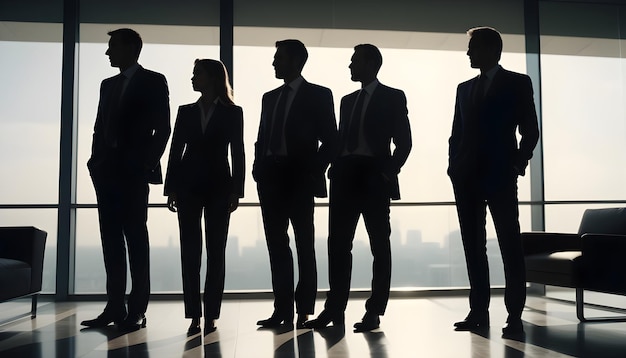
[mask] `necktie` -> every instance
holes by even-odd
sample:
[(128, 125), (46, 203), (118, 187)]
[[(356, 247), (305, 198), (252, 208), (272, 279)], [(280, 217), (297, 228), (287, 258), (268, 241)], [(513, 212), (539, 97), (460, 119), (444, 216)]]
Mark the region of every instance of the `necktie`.
[(361, 120), (365, 95), (364, 90), (360, 90), (358, 95), (355, 106), (354, 106), (350, 120), (347, 147), (348, 151), (352, 152), (358, 147), (360, 127), (361, 127)]
[(284, 85), (281, 91), (278, 102), (276, 106), (273, 121), (270, 144), (270, 149), (274, 154), (280, 150), (282, 142), (283, 134), (283, 130), (285, 121), (287, 100), (289, 91), (291, 89), (288, 85)]
[(104, 136), (106, 142), (109, 146), (116, 147), (117, 145), (117, 134), (119, 118), (118, 117), (118, 110), (123, 88), (123, 85), (126, 77), (120, 73), (115, 80), (109, 93), (106, 119)]

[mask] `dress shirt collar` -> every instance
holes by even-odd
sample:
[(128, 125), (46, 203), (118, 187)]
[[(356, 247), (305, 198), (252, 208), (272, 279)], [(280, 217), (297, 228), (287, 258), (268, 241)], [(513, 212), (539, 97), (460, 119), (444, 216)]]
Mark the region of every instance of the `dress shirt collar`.
[(297, 78), (290, 82), (285, 84), (285, 86), (289, 86), (291, 90), (291, 93), (296, 93), (300, 86), (304, 81), (304, 78), (301, 76), (297, 77)]
[(483, 73), (481, 73), (479, 77), (482, 76), (486, 76), (486, 79), (489, 80), (493, 80), (493, 79), (498, 71), (501, 67), (500, 65), (496, 65), (496, 66)]
[(376, 79), (361, 89), (363, 92), (364, 90), (366, 94), (371, 95), (380, 83), (378, 80), (379, 79)]
[(137, 63), (135, 63), (121, 73), (126, 79), (131, 79), (132, 77), (137, 71), (141, 66)]

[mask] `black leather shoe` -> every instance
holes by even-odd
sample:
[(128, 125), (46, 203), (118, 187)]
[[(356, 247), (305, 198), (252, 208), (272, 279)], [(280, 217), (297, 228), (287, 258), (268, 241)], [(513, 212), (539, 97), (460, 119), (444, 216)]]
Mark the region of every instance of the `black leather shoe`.
[[(204, 334), (206, 335), (216, 331), (215, 320), (205, 320), (204, 330)], [(199, 330), (199, 327), (198, 328)]]
[(299, 314), (297, 315), (296, 324), (296, 328), (299, 329), (303, 329), (308, 327), (305, 327), (305, 322), (307, 322), (309, 317), (308, 314)]
[(187, 336), (192, 336), (196, 334), (200, 333), (201, 329), (200, 328), (200, 318), (192, 318), (191, 324), (190, 325), (187, 331)]
[(370, 313), (366, 313), (360, 322), (355, 323), (353, 327), (355, 332), (367, 332), (379, 328), (380, 322), (379, 315)]
[(523, 338), (525, 333), (524, 332), (522, 321), (520, 318), (507, 318), (507, 323), (503, 326), (502, 330), (502, 334), (503, 338), (509, 338), (516, 339)]
[(126, 314), (125, 312), (121, 312), (117, 314), (105, 311), (94, 319), (81, 321), (81, 325), (88, 327), (95, 328), (100, 328), (105, 327), (112, 323), (119, 324), (123, 321)]
[(276, 313), (274, 313), (270, 318), (262, 320), (257, 321), (257, 325), (261, 326), (263, 328), (275, 328), (279, 327), (284, 324), (285, 325), (289, 325), (293, 326), (293, 316), (288, 316), (286, 317)]
[(129, 314), (118, 326), (120, 331), (127, 332), (134, 331), (146, 327), (147, 320), (144, 314)]
[(309, 321), (304, 322), (304, 327), (311, 329), (322, 329), (327, 328), (332, 321), (333, 326), (345, 326), (345, 317), (344, 313), (338, 314), (333, 314), (327, 310), (323, 310), (318, 316), (317, 318)]
[(489, 327), (489, 313), (477, 314), (471, 313), (462, 321), (454, 323), (455, 329), (457, 331), (469, 331), (483, 329)]

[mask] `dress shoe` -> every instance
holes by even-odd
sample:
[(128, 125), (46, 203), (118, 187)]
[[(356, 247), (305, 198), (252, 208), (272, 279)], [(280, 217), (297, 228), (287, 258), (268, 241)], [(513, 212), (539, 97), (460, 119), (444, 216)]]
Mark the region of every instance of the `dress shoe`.
[(355, 332), (367, 332), (379, 328), (380, 322), (379, 315), (370, 313), (366, 313), (360, 322), (355, 323), (353, 327)]
[(524, 336), (524, 330), (521, 318), (508, 318), (506, 324), (502, 327), (503, 338), (520, 338)]
[(311, 329), (323, 329), (327, 327), (332, 322), (334, 326), (345, 326), (345, 318), (344, 313), (338, 314), (334, 314), (327, 310), (323, 310), (318, 316), (317, 318), (309, 321), (304, 322), (304, 327)]
[(296, 328), (298, 329), (302, 329), (306, 328), (305, 326), (305, 322), (308, 321), (309, 316), (307, 315), (309, 314), (299, 314), (297, 315), (296, 324)]
[(144, 314), (129, 314), (118, 326), (120, 331), (129, 332), (137, 330), (141, 328), (145, 328), (147, 320)]
[(293, 326), (293, 316), (283, 316), (279, 314), (275, 313), (269, 318), (262, 320), (257, 321), (257, 325), (261, 326), (263, 328), (275, 328), (279, 327), (284, 324), (285, 325), (289, 325)]
[(105, 327), (112, 323), (119, 324), (123, 321), (126, 314), (125, 312), (120, 312), (119, 314), (115, 314), (111, 312), (107, 312), (106, 310), (101, 314), (97, 318), (89, 320), (85, 320), (81, 322), (81, 325), (93, 328), (100, 328)]
[(201, 329), (200, 328), (200, 318), (192, 318), (191, 324), (190, 325), (187, 331), (187, 336), (192, 336), (198, 333), (200, 333)]
[(216, 331), (216, 329), (215, 320), (205, 320), (204, 330), (204, 334), (206, 335)]
[(457, 331), (470, 331), (474, 330), (483, 329), (489, 327), (489, 313), (477, 314), (470, 312), (466, 318), (462, 321), (454, 323), (455, 329)]

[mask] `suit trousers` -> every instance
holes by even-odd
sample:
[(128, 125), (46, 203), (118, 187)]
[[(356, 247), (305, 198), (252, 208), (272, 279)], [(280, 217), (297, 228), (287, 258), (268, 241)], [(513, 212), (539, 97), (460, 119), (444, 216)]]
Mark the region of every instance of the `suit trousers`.
[(220, 315), (225, 277), (225, 253), (230, 215), (228, 208), (228, 192), (226, 191), (201, 195), (197, 194), (178, 194), (178, 214), (181, 250), (181, 257), (185, 314), (185, 318), (198, 318), (202, 316), (200, 289), (200, 278), (202, 247), (202, 239), (201, 220), (204, 213), (205, 235), (205, 243), (207, 255), (207, 269), (204, 286), (204, 313), (206, 319), (217, 319)]
[(333, 164), (330, 187), (330, 215), (328, 247), (329, 257), (329, 279), (330, 289), (324, 309), (334, 313), (345, 312), (349, 296), (352, 266), (352, 248), (356, 227), (361, 214), (369, 237), (370, 247), (373, 257), (373, 273), (371, 295), (366, 302), (366, 311), (378, 315), (384, 315), (389, 296), (391, 276), (390, 219), (390, 200), (387, 187), (380, 169), (373, 158), (359, 157), (346, 157)]
[(97, 170), (92, 170), (92, 179), (97, 197), (99, 221), (105, 268), (107, 277), (106, 288), (108, 300), (105, 310), (115, 312), (126, 311), (124, 299), (127, 282), (126, 250), (128, 250), (128, 257), (132, 282), (130, 294), (128, 300), (128, 314), (145, 314), (149, 298), (150, 288), (149, 245), (147, 226), (147, 212), (149, 188), (147, 178), (144, 173), (130, 173), (122, 169), (118, 155), (112, 158), (101, 163)]
[[(295, 300), (297, 314), (313, 314), (317, 289), (317, 275), (314, 240), (314, 199), (313, 192), (308, 184), (311, 180), (298, 163), (272, 161), (264, 164), (263, 176), (258, 183), (258, 190), (267, 245), (269, 253), (274, 300), (274, 311), (284, 317), (293, 316), (293, 305)], [(294, 232), (298, 264), (298, 282), (294, 292), (294, 277), (293, 256), (289, 244), (288, 227), (290, 221)]]
[(512, 178), (506, 182), (496, 185), (497, 189), (486, 190), (482, 184), (483, 180), (453, 180), (453, 184), (460, 227), (470, 285), (470, 308), (472, 312), (480, 313), (488, 310), (490, 299), (490, 287), (488, 263), (486, 248), (486, 207), (488, 206), (493, 220), (504, 266), (505, 282), (505, 303), (509, 316), (513, 318), (520, 318), (524, 307), (526, 294), (525, 265), (520, 230), (517, 191), (517, 178)]

